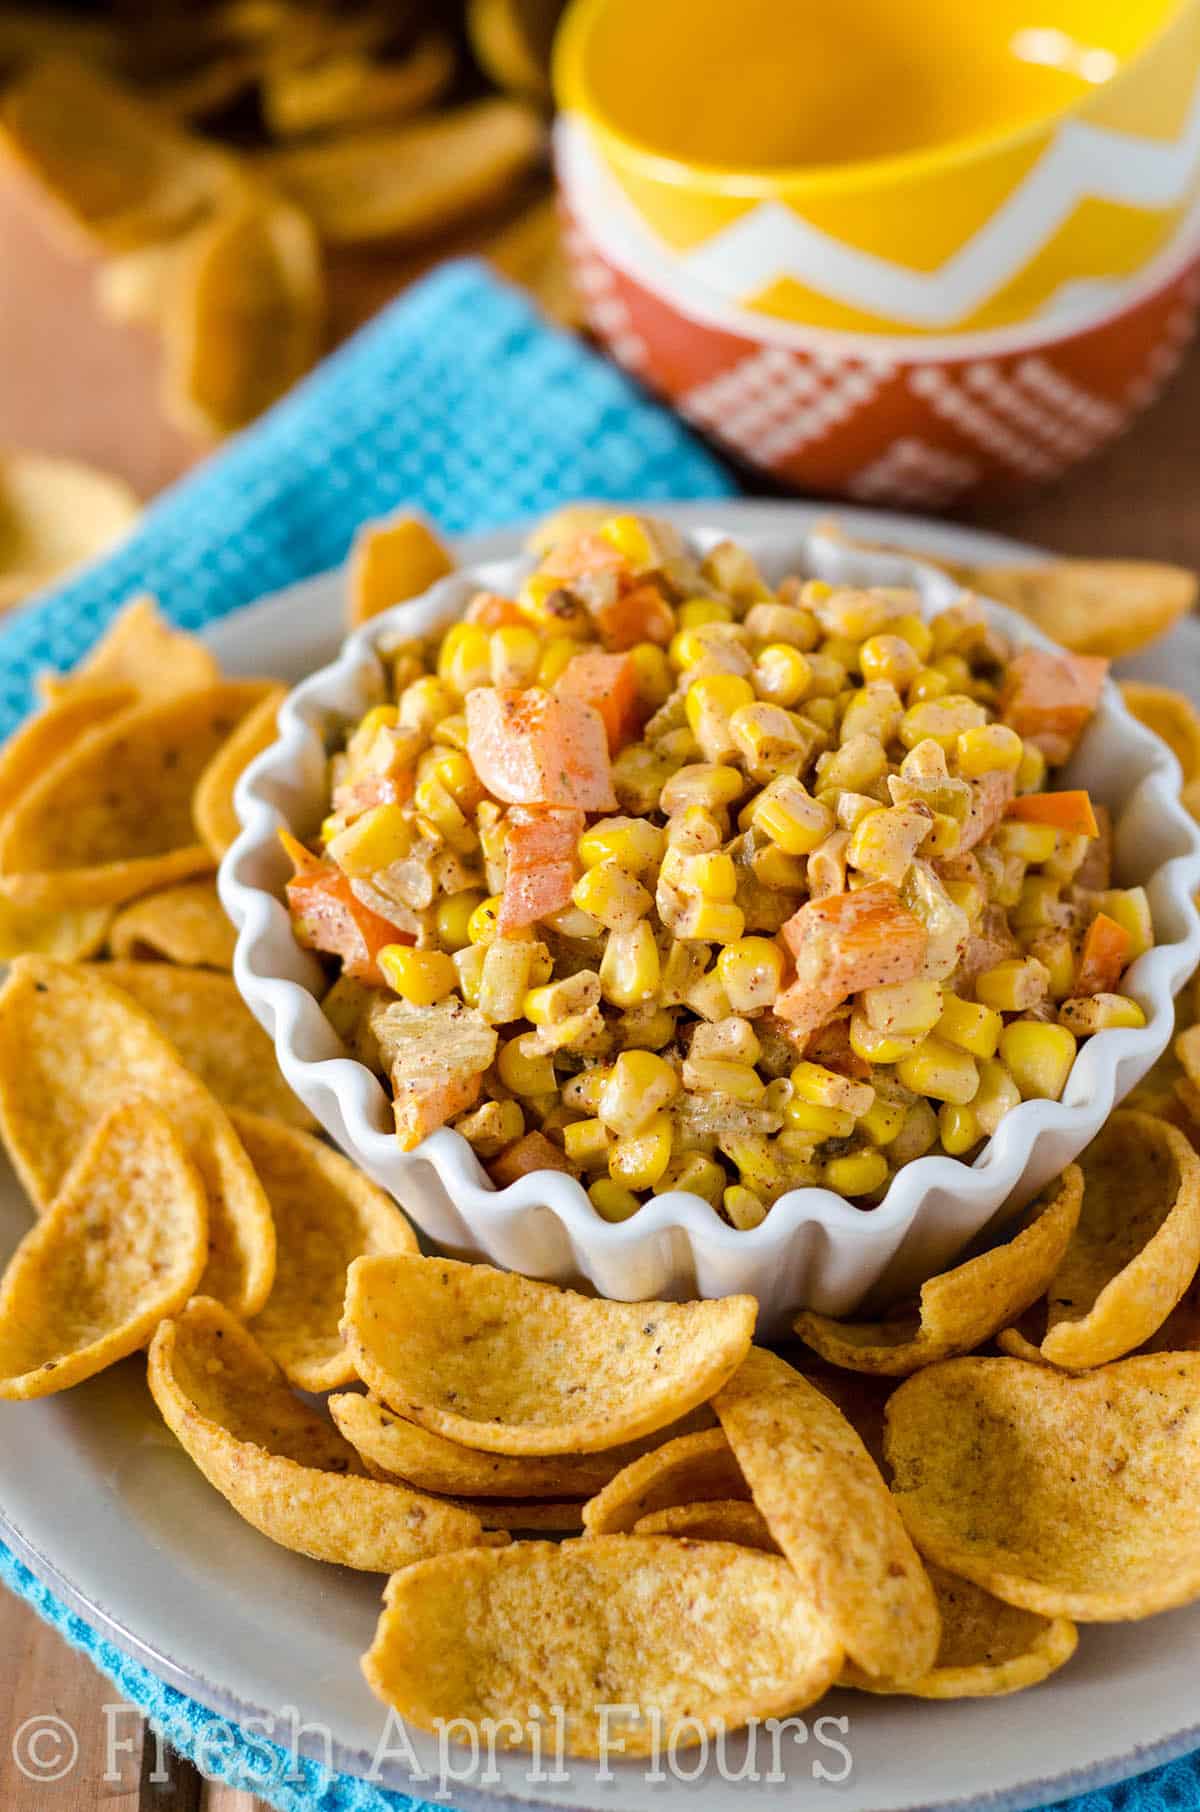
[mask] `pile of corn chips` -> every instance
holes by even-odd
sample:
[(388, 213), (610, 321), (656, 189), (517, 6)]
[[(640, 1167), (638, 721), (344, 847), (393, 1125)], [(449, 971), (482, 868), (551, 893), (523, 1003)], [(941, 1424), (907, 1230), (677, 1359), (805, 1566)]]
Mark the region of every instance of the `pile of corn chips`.
[(163, 334), (163, 403), (172, 420), (207, 437), (241, 427), (287, 389), (318, 357), (326, 338), (329, 252), (344, 247), (422, 248), (473, 221), (475, 243), (558, 318), (576, 319), (544, 175), (546, 71), (560, 0), (472, 0), (467, 9), (403, 0), (209, 0), (192, 6), (126, 5), (107, 19), (31, 7), (0, 12), (0, 142), (32, 175), (66, 228), (106, 258), (98, 279), (100, 303), (118, 319), (153, 322)]
[(25, 452), (0, 453), (0, 613), (83, 562), (105, 551), (124, 534), (139, 513), (138, 499), (124, 481), (76, 461)]
[[(238, 773), (272, 735), (279, 685), (222, 678), (209, 652), (142, 600), (128, 607), (81, 669), (43, 681), (43, 707), (0, 753), (0, 950), (14, 961), (0, 996), (0, 1134), (38, 1217), (0, 1280), (0, 1398), (56, 1393), (144, 1350), (153, 1399), (183, 1448), (232, 1509), (273, 1542), (316, 1559), (391, 1576), (363, 1670), (377, 1696), (418, 1727), (493, 1718), (501, 1742), (531, 1746), (530, 1704), (558, 1706), (568, 1753), (587, 1758), (620, 1743), (629, 1757), (809, 1706), (833, 1687), (937, 1699), (1002, 1695), (1039, 1683), (1072, 1659), (1081, 1623), (1141, 1618), (1200, 1597), (1200, 989), (1184, 990), (1175, 1046), (1003, 1243), (979, 1248), (878, 1321), (801, 1314), (786, 1355), (755, 1345), (755, 1300), (613, 1303), (479, 1265), (423, 1256), (400, 1209), (314, 1132), (228, 975), (233, 943), (211, 876), (236, 829), (230, 797)], [(419, 522), (403, 519), (364, 532), (352, 566), (351, 619), (361, 621), (447, 570), (451, 557)], [(1138, 688), (1129, 703), (1188, 758), (1186, 785), (1197, 782), (1200, 723), (1177, 695)]]

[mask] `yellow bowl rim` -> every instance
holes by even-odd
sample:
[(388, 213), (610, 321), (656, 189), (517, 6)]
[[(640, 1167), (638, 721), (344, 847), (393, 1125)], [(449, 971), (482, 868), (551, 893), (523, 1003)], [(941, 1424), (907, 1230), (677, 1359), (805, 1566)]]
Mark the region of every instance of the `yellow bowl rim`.
[(610, 121), (595, 102), (583, 71), (587, 34), (611, 0), (570, 0), (554, 41), (552, 77), (555, 100), (562, 111), (583, 116), (595, 132), (647, 178), (672, 187), (762, 200), (776, 198), (785, 190), (794, 195), (821, 194), (895, 184), (929, 176), (938, 169), (964, 168), (996, 155), (1018, 150), (1058, 126), (1082, 114), (1092, 97), (1126, 76), (1197, 1), (1176, 0), (1159, 25), (1106, 83), (1084, 91), (1070, 103), (1013, 128), (954, 139), (938, 147), (827, 165), (738, 167), (677, 158), (656, 150)]

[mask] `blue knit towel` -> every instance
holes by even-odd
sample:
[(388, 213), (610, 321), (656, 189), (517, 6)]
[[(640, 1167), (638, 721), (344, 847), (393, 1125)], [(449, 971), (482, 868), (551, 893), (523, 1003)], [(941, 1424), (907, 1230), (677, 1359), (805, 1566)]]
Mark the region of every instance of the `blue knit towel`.
[[(74, 665), (129, 596), (150, 590), (174, 621), (192, 630), (281, 586), (340, 563), (360, 522), (400, 506), (421, 508), (451, 533), (482, 530), (528, 517), (580, 496), (654, 500), (724, 497), (733, 489), (723, 471), (669, 413), (652, 404), (619, 372), (543, 321), (525, 300), (473, 263), (454, 263), (410, 290), (261, 421), (148, 508), (129, 541), (50, 596), (19, 612), (0, 632), (0, 738), (7, 736), (32, 704), (31, 682), (39, 669)], [(274, 1777), (265, 1779), (263, 1739), (244, 1740), (227, 1723), (129, 1659), (63, 1604), (0, 1544), (0, 1581), (22, 1596), (100, 1669), (178, 1751), (233, 1785), (255, 1792), (285, 1812), (436, 1812), (422, 1802), (275, 1752)], [(1077, 1812), (1187, 1812), (1200, 1806), (1200, 1764), (1191, 1756), (1127, 1784), (1071, 1802)]]

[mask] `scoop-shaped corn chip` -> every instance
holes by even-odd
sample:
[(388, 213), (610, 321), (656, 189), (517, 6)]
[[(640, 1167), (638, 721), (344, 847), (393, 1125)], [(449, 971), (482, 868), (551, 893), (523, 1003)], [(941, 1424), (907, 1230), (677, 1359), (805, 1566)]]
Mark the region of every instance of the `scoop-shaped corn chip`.
[(135, 494), (123, 480), (74, 461), (23, 452), (0, 455), (0, 611), (109, 547), (126, 531), (141, 509)]
[(833, 1403), (855, 1431), (880, 1470), (884, 1471), (883, 1444), (886, 1403), (894, 1387), (892, 1380), (880, 1374), (869, 1374), (830, 1369), (810, 1369), (797, 1358), (796, 1367), (807, 1380)]
[(39, 954), (65, 961), (83, 960), (96, 954), (104, 945), (113, 921), (113, 909), (106, 907), (77, 907), (54, 911), (15, 905), (0, 894), (0, 962), (8, 962), (23, 954)]
[(563, 9), (563, 0), (468, 0), (467, 23), (471, 46), (480, 65), (500, 88), (541, 103), (550, 99), (550, 54), (556, 26)]
[(135, 101), (129, 94), (84, 64), (62, 57), (37, 62), (8, 88), (0, 114), (0, 130), (8, 147), (54, 201), (63, 215), (90, 240), (112, 250), (125, 250), (171, 236), (208, 208), (230, 179), (231, 160), (216, 149), (175, 129), (165, 116)]
[(848, 1655), (867, 1673), (905, 1682), (922, 1677), (933, 1664), (940, 1636), (934, 1593), (881, 1475), (858, 1435), (829, 1399), (778, 1357), (757, 1347), (713, 1404), (759, 1510), (813, 1602), (824, 1607)]
[(730, 1542), (775, 1554), (781, 1552), (761, 1513), (752, 1502), (739, 1499), (715, 1499), (703, 1502), (667, 1506), (639, 1518), (632, 1531), (635, 1535), (665, 1535), (692, 1540)]
[(626, 1465), (584, 1507), (584, 1524), (591, 1536), (632, 1531), (642, 1517), (668, 1507), (722, 1499), (749, 1499), (749, 1489), (723, 1430), (718, 1427), (676, 1436)]
[(81, 738), (134, 703), (137, 695), (131, 685), (79, 681), (76, 691), (32, 715), (0, 749), (0, 818), (19, 801), (29, 788)]
[(47, 1213), (19, 1244), (0, 1283), (0, 1398), (27, 1399), (65, 1390), (139, 1349), (149, 1340), (160, 1320), (180, 1310), (198, 1281), (207, 1258), (207, 1202), (201, 1179), (165, 1114), (147, 1102), (135, 1101), (108, 1114), (84, 1148)]
[(160, 960), (179, 965), (227, 971), (231, 970), (237, 934), (222, 906), (213, 880), (203, 879), (156, 892), (122, 909), (113, 920), (108, 940), (112, 954), (117, 960), (139, 962)]
[(225, 1108), (240, 1108), (306, 1131), (315, 1127), (313, 1116), (291, 1090), (278, 1067), (271, 1041), (244, 1003), (231, 976), (208, 969), (140, 962), (111, 962), (99, 970), (104, 980), (124, 990), (154, 1021), (188, 1069)]
[(795, 1331), (826, 1360), (847, 1369), (890, 1376), (906, 1376), (923, 1366), (953, 1355), (968, 1352), (1021, 1315), (1045, 1291), (1061, 1261), (1080, 1215), (1084, 1181), (1078, 1166), (1071, 1165), (1054, 1186), (1052, 1199), (1037, 1210), (1017, 1237), (927, 1281), (921, 1289), (919, 1316), (874, 1323), (844, 1323), (806, 1311), (795, 1323)]
[(331, 244), (357, 243), (380, 239), (402, 242), (445, 231), (507, 190), (514, 178), (537, 160), (544, 134), (537, 113), (517, 102), (493, 97), (392, 128), (377, 129), (305, 147), (269, 153), (260, 161), (266, 173), (313, 221), (322, 239)]
[(278, 1544), (318, 1559), (368, 1571), (389, 1571), (452, 1548), (493, 1541), (471, 1514), (397, 1486), (362, 1477), (356, 1454), (336, 1430), (292, 1393), (280, 1370), (249, 1333), (219, 1302), (196, 1296), (177, 1319), (162, 1322), (150, 1348), (148, 1382), (167, 1425), (206, 1477), (244, 1519)]
[(342, 50), (312, 62), (281, 59), (269, 63), (263, 73), (261, 100), (265, 122), (272, 135), (283, 138), (402, 119), (431, 105), (452, 79), (456, 62), (453, 44), (443, 34), (431, 31), (423, 34), (404, 58), (379, 62), (361, 50)]
[[(1135, 1350), (1159, 1328), (1187, 1290), (1200, 1265), (1200, 1160), (1182, 1132), (1162, 1120), (1129, 1109), (1115, 1112), (1081, 1159), (1084, 1181), (1082, 1209), (1077, 1226), (1049, 1286), (1046, 1328), (1039, 1356), (1053, 1365), (1079, 1371), (1104, 1364)], [(1007, 1350), (1023, 1351), (1013, 1343), (1002, 1341)]]
[(1200, 716), (1189, 697), (1174, 689), (1138, 681), (1122, 681), (1121, 688), (1124, 701), (1129, 712), (1169, 746), (1180, 762), (1185, 789), (1200, 776)]
[(365, 524), (356, 537), (350, 557), (348, 579), (348, 623), (355, 628), (397, 603), (414, 598), (454, 570), (455, 560), (443, 542), (418, 515), (404, 514), (383, 522)]
[(191, 816), (192, 793), (202, 771), (248, 709), (262, 696), (263, 681), (229, 681), (191, 694), (162, 699), (123, 712), (82, 737), (27, 790), (0, 825), (0, 890), (19, 904), (51, 906), (115, 904), (212, 868), (212, 857), (197, 839)]
[(310, 368), (319, 352), (326, 309), (319, 243), (307, 214), (269, 191), (246, 188), (235, 195), (185, 245), (173, 275), (163, 319), (166, 349), (165, 393), (170, 409), (185, 425), (204, 434), (226, 434), (246, 425), (275, 401)]
[(590, 1453), (653, 1433), (705, 1401), (731, 1376), (749, 1349), (758, 1305), (748, 1295), (685, 1303), (624, 1303), (592, 1298), (481, 1265), (400, 1255), (357, 1259), (349, 1270), (344, 1327), (358, 1374), (374, 1393), (413, 1421), (464, 1445), (502, 1454)]
[(837, 1671), (842, 1650), (828, 1623), (784, 1560), (727, 1543), (689, 1543), (663, 1537), (619, 1536), (561, 1543), (525, 1542), (499, 1551), (449, 1556), (406, 1569), (388, 1582), (383, 1613), (362, 1668), (373, 1691), (406, 1719), (427, 1730), (443, 1720), (495, 1721), (496, 1737), (506, 1747), (529, 1747), (532, 1705), (561, 1707), (566, 1753), (586, 1757), (601, 1755), (606, 1722), (611, 1745), (628, 1757), (648, 1754), (658, 1738), (677, 1748), (697, 1743), (708, 1730), (732, 1730), (753, 1717), (796, 1712), (823, 1694)]
[(474, 1499), (453, 1497), (440, 1500), (452, 1504), (477, 1516), (484, 1529), (544, 1533), (578, 1533), (582, 1526), (582, 1501), (546, 1500)]
[(202, 641), (168, 622), (152, 597), (142, 596), (125, 605), (82, 663), (69, 674), (42, 674), (38, 685), (46, 702), (57, 703), (100, 686), (130, 686), (140, 702), (216, 686), (222, 677), (215, 657)]
[(1168, 1318), (1139, 1351), (1146, 1353), (1200, 1352), (1200, 1283), (1195, 1281)]
[(455, 1497), (524, 1499), (577, 1498), (599, 1491), (628, 1463), (681, 1428), (689, 1428), (710, 1412), (701, 1410), (644, 1441), (591, 1454), (535, 1456), (493, 1454), (464, 1447), (397, 1415), (373, 1397), (350, 1393), (329, 1398), (328, 1406), (339, 1428), (375, 1474), (400, 1478), (423, 1490)]
[(277, 739), (277, 719), (279, 707), (287, 692), (283, 685), (271, 687), (256, 706), (245, 716), (224, 745), (211, 760), (198, 781), (193, 801), (193, 818), (197, 830), (215, 862), (219, 863), (239, 834), (241, 826), (233, 802), (234, 789), (242, 773), (257, 756)]
[(1136, 1620), (1200, 1596), (1200, 1353), (1138, 1356), (1078, 1377), (1010, 1358), (963, 1358), (917, 1373), (889, 1399), (886, 1446), (897, 1504), (913, 1539), (928, 1558), (1021, 1608), (1082, 1621)]
[(1072, 1658), (1079, 1640), (1075, 1625), (1064, 1617), (1047, 1617), (1006, 1604), (979, 1585), (956, 1576), (933, 1563), (926, 1567), (933, 1585), (942, 1622), (942, 1635), (935, 1664), (925, 1676), (904, 1686), (895, 1686), (883, 1679), (873, 1679), (848, 1663), (839, 1684), (878, 1694), (901, 1693), (927, 1699), (979, 1698), (1006, 1695), (1038, 1684)]
[(990, 566), (971, 569), (964, 582), (979, 592), (1018, 611), (1063, 646), (1077, 653), (1113, 657), (1131, 654), (1163, 634), (1194, 605), (1197, 594), (1196, 576), (1182, 567), (1143, 561), (1069, 559), (1036, 566)]
[(418, 1244), (409, 1224), (393, 1200), (339, 1152), (310, 1135), (271, 1119), (233, 1109), (230, 1117), (268, 1197), (277, 1233), (276, 1279), (266, 1305), (250, 1323), (251, 1331), (296, 1387), (312, 1392), (327, 1391), (353, 1381), (355, 1373), (339, 1331), (348, 1265), (362, 1253), (415, 1252)]
[(0, 1131), (20, 1180), (39, 1209), (49, 1206), (93, 1127), (112, 1109), (136, 1094), (166, 1111), (204, 1183), (208, 1204), (209, 1258), (202, 1282), (240, 1314), (251, 1315), (262, 1307), (270, 1292), (275, 1266), (275, 1238), (267, 1198), (225, 1112), (204, 1085), (188, 1071), (152, 1019), (128, 994), (107, 982), (99, 965), (69, 965), (28, 955), (15, 961), (0, 995)]

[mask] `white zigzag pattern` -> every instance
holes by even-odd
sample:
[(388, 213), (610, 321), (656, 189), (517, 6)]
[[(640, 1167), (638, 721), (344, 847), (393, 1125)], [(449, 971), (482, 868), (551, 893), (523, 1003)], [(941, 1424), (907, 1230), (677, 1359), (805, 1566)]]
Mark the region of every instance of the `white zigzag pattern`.
[(1080, 122), (1067, 122), (1045, 155), (984, 226), (937, 271), (918, 272), (840, 242), (775, 201), (764, 203), (682, 259), (687, 274), (728, 300), (738, 301), (783, 278), (792, 278), (823, 295), (873, 315), (926, 328), (947, 328), (974, 313), (1024, 267), (1066, 222), (1081, 202), (1091, 198), (1142, 208), (1167, 208), (1185, 201), (1200, 164), (1200, 87), (1197, 83), (1184, 132), (1175, 143), (1164, 144)]

